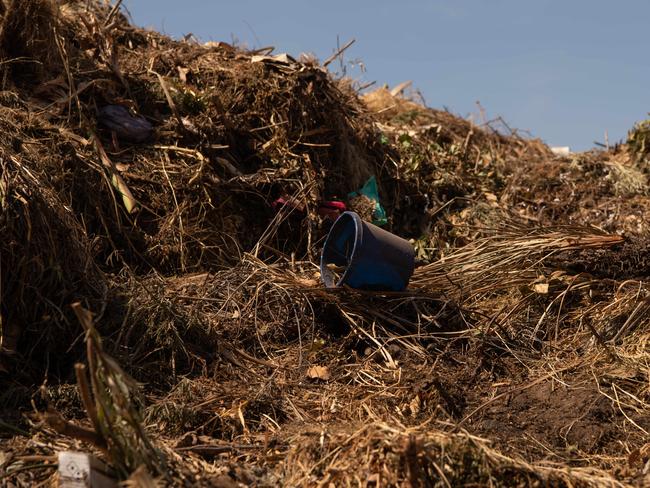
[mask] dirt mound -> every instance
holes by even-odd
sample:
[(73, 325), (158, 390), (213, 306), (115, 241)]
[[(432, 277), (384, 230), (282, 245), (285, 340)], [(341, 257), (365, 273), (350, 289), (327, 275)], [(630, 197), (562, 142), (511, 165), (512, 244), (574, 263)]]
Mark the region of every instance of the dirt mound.
[[(110, 463), (116, 477), (144, 486), (155, 478), (170, 486), (386, 485), (435, 486), (483, 485), (624, 486), (647, 483), (649, 296), (645, 214), (649, 204), (644, 125), (637, 126), (626, 144), (604, 151), (557, 157), (540, 140), (528, 139), (497, 120), (480, 126), (446, 112), (427, 108), (399, 89), (382, 88), (362, 96), (315, 61), (274, 54), (271, 49), (249, 52), (225, 43), (179, 41), (132, 26), (116, 6), (104, 2), (0, 0), (0, 74), (0, 231), (0, 479), (21, 487), (49, 480), (57, 466), (53, 454), (62, 449), (89, 450)], [(332, 217), (344, 204), (374, 218), (378, 202), (385, 213), (386, 228), (413, 241), (421, 263), (405, 293), (322, 288), (316, 259)], [(358, 193), (374, 176), (380, 202)]]

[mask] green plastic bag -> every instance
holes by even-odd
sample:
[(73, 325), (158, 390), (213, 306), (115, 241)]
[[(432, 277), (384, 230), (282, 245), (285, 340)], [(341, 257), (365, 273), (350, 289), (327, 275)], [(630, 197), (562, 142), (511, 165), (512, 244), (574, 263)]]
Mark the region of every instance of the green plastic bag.
[(380, 226), (387, 224), (387, 218), (386, 213), (380, 202), (377, 183), (375, 176), (371, 176), (366, 182), (363, 187), (355, 192), (351, 192), (348, 196), (348, 198), (353, 198), (362, 195), (373, 201), (375, 205), (372, 217), (372, 224)]

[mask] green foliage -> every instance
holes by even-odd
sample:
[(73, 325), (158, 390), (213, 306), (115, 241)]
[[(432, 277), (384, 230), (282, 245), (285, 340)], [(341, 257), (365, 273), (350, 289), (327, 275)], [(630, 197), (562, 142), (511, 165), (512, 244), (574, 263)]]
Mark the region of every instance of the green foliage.
[(196, 115), (205, 111), (207, 106), (206, 101), (203, 95), (183, 86), (177, 86), (172, 93), (172, 97), (176, 105), (182, 114)]
[(420, 114), (422, 110), (409, 110), (398, 114), (390, 121), (396, 125), (407, 125), (414, 122)]

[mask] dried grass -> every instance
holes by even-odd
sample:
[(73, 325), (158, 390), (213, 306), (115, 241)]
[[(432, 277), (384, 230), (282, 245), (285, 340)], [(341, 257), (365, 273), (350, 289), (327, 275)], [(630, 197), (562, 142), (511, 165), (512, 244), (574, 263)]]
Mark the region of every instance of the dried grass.
[[(381, 89), (362, 101), (345, 80), (335, 80), (316, 62), (279, 61), (219, 43), (180, 42), (130, 26), (113, 4), (74, 1), (57, 9), (48, 2), (1, 2), (0, 44), (4, 91), (0, 94), (1, 320), (0, 382), (6, 387), (1, 399), (0, 480), (22, 486), (50, 480), (56, 450), (88, 449), (107, 460), (130, 485), (370, 486), (546, 485), (559, 486), (627, 486), (647, 484), (650, 383), (646, 209), (650, 207), (640, 168), (624, 148), (557, 159), (541, 142), (527, 139), (498, 121), (480, 126)], [(375, 174), (392, 231), (416, 241), (422, 265), (405, 293), (323, 289), (315, 261), (326, 227), (315, 212), (321, 200), (344, 197)], [(95, 123), (98, 108), (120, 102), (155, 125), (154, 138), (142, 144), (128, 144)], [(280, 195), (292, 203), (275, 212), (271, 204)], [(8, 43), (11, 31), (24, 42)]]

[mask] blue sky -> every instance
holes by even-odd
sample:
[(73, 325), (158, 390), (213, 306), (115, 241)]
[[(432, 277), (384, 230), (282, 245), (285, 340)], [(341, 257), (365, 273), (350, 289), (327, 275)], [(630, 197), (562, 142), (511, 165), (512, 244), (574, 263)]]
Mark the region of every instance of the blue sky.
[[(611, 143), (621, 139), (635, 122), (646, 118), (650, 108), (650, 64), (647, 60), (650, 43), (647, 31), (650, 20), (650, 2), (639, 0), (612, 1), (596, 0), (435, 0), (370, 1), (240, 0), (226, 2), (191, 0), (124, 0), (135, 24), (160, 30), (176, 38), (191, 32), (203, 41), (236, 41), (250, 48), (274, 45), (277, 51), (296, 55), (308, 51), (324, 61), (335, 49), (339, 37), (341, 45), (353, 37), (357, 41), (345, 54), (348, 74), (360, 80), (395, 85), (409, 79), (421, 91), (428, 105), (435, 108), (445, 107), (463, 117), (478, 113), (476, 102), (480, 102), (489, 119), (501, 115), (512, 127), (527, 130), (551, 145), (570, 145), (575, 151), (593, 147), (593, 141), (604, 141), (606, 130)], [(363, 73), (354, 60), (361, 60), (366, 69)]]

